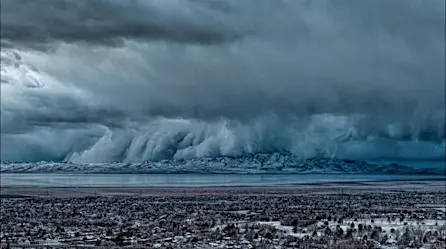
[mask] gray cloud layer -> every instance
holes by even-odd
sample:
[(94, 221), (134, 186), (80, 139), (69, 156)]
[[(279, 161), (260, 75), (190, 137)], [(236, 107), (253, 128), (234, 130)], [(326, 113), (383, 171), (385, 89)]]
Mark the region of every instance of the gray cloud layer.
[[(73, 43), (80, 42), (102, 45), (122, 45), (123, 39), (156, 40), (163, 40), (175, 42), (211, 44), (236, 40), (240, 35), (236, 29), (225, 26), (217, 20), (220, 13), (205, 5), (201, 5), (190, 2), (182, 4), (181, 1), (172, 1), (164, 3), (157, 1), (121, 1), (99, 0), (95, 1), (59, 0), (47, 0), (43, 2), (30, 0), (17, 1), (13, 0), (3, 0), (2, 5), (2, 28), (1, 32), (2, 40), (10, 44), (38, 47), (39, 45), (45, 47), (46, 43), (63, 42)], [(189, 3), (194, 10), (193, 14), (182, 10), (183, 7), (188, 8)]]
[[(395, 0), (364, 1), (356, 0), (320, 1), (272, 0), (257, 1), (221, 0), (109, 1), (66, 0), (22, 1), (2, 0), (1, 10), (2, 154), (3, 160), (41, 160), (114, 161), (133, 161), (172, 158), (227, 155), (281, 150), (308, 157), (314, 156), (367, 157), (362, 151), (380, 150), (371, 157), (420, 158), (444, 158), (444, 149), (437, 148), (445, 139), (445, 2), (441, 0), (417, 1)], [(41, 136), (53, 138), (41, 142)]]

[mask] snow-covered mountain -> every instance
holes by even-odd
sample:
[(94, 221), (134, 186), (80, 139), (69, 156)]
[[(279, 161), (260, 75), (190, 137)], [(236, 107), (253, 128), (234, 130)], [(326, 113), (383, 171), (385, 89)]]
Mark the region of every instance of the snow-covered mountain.
[(303, 160), (295, 157), (288, 153), (261, 153), (234, 158), (230, 157), (203, 158), (186, 160), (164, 160), (155, 162), (133, 163), (93, 163), (83, 164), (67, 162), (56, 163), (52, 162), (24, 163), (13, 163), (5, 162), (1, 163), (1, 173), (63, 173), (67, 172), (74, 173), (225, 173), (240, 174), (263, 173), (325, 173), (370, 174), (444, 174), (443, 170), (433, 168), (420, 170), (405, 166), (396, 164), (382, 165), (369, 163), (364, 161), (333, 159), (309, 159)]

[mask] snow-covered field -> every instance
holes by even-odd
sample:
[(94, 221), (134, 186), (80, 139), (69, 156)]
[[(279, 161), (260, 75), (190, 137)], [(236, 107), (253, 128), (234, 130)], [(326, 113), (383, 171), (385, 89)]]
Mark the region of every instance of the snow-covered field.
[[(21, 245), (59, 243), (66, 245), (99, 245), (107, 247), (122, 246), (144, 246), (150, 248), (180, 248), (184, 249), (233, 248), (381, 248), (444, 248), (446, 241), (446, 215), (443, 208), (445, 201), (444, 188), (424, 188), (414, 185), (409, 188), (379, 188), (357, 189), (353, 187), (340, 192), (338, 184), (320, 188), (282, 187), (211, 187), (189, 188), (185, 187), (171, 188), (100, 188), (65, 188), (20, 188), (25, 191), (13, 192), (14, 187), (2, 188), (1, 223), (1, 242)], [(68, 195), (69, 191), (80, 191), (72, 196)]]

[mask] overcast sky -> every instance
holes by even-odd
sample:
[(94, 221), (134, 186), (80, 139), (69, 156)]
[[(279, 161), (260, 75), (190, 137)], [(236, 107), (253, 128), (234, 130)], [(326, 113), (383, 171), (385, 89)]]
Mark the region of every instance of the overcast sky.
[(323, 156), (365, 158), (422, 159), (444, 159), (445, 115), (445, 0), (403, 0), (180, 0), (1, 0), (1, 160), (27, 161), (64, 160), (79, 162), (135, 161), (229, 155), (234, 156), (255, 152), (287, 151), (303, 157)]

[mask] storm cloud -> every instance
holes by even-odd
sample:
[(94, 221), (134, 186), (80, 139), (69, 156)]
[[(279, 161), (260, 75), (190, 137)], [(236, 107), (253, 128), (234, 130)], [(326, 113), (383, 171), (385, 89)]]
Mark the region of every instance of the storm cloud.
[[(209, 44), (226, 42), (237, 39), (240, 35), (237, 30), (223, 25), (216, 17), (221, 14), (208, 6), (191, 3), (194, 12), (183, 11), (183, 8), (189, 8), (188, 4), (183, 4), (179, 1), (167, 1), (163, 3), (159, 1), (112, 1), (108, 0), (88, 1), (64, 0), (47, 0), (40, 2), (29, 0), (20, 1), (6, 0), (2, 2), (2, 39), (6, 44), (36, 47), (40, 46), (47, 47), (48, 43), (55, 43), (59, 42), (76, 43), (80, 42), (93, 44), (114, 46), (121, 45), (125, 39), (152, 40), (164, 40), (173, 42)], [(203, 20), (210, 16), (214, 16), (206, 22)]]
[(41, 0), (1, 0), (1, 62), (2, 160), (65, 160), (81, 162), (136, 161), (228, 155), (236, 156), (248, 153), (286, 151), (302, 157), (317, 157), (378, 158), (444, 160), (445, 122), (445, 2), (440, 0), (420, 1), (391, 0), (282, 1), (194, 0), (134, 1)]

